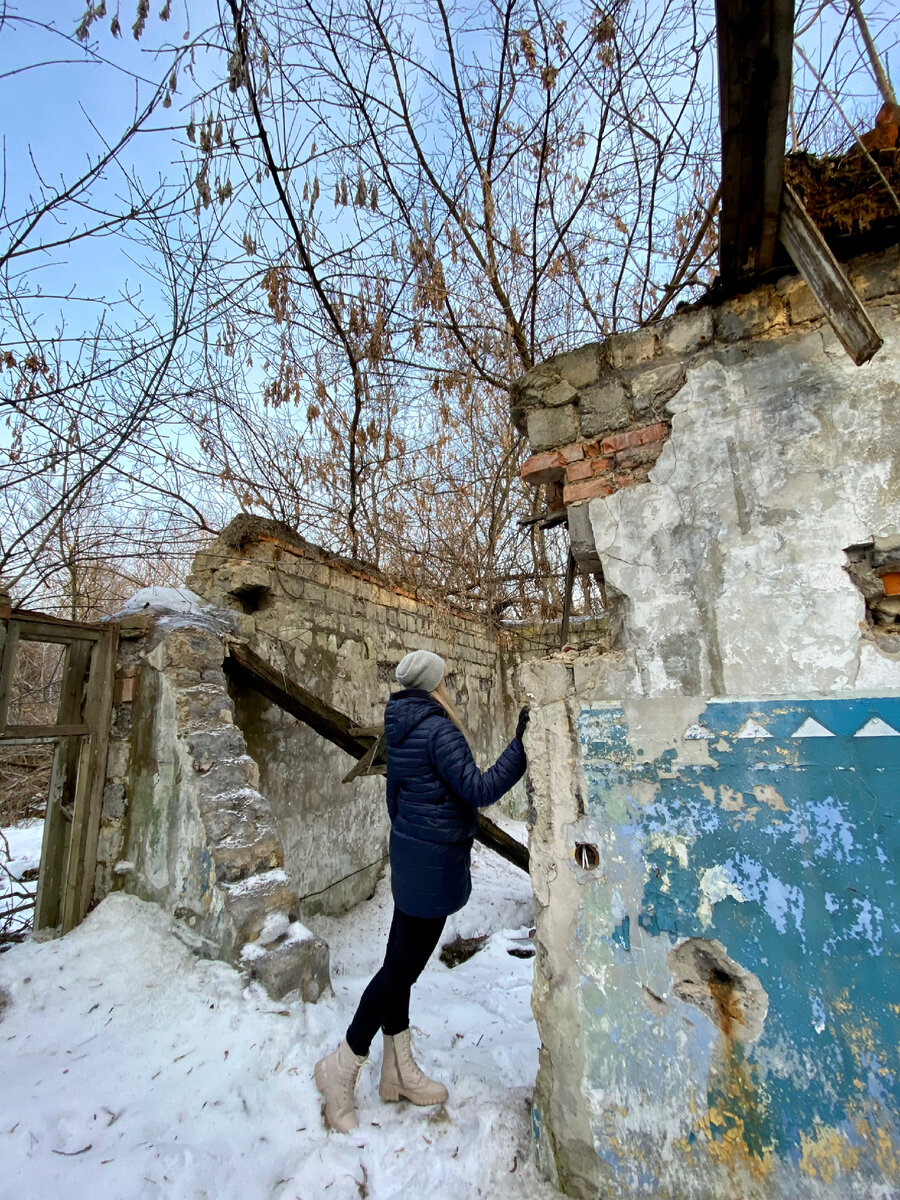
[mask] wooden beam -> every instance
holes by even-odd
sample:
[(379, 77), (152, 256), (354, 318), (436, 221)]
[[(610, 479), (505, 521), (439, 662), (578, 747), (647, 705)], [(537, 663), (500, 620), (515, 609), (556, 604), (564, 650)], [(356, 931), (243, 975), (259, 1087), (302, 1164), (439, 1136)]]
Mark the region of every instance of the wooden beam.
[(528, 874), (530, 870), (530, 858), (528, 849), (481, 813), (479, 813), (476, 840)]
[(69, 725), (23, 725), (7, 726), (0, 734), (0, 742), (12, 741), (43, 740), (55, 739), (61, 737), (84, 736), (90, 732), (90, 726), (86, 724), (71, 724)]
[(724, 280), (740, 279), (769, 269), (773, 264), (776, 247), (790, 93), (794, 13), (793, 0), (716, 0), (722, 157), (722, 199), (720, 219), (720, 274)]
[(857, 293), (797, 194), (789, 184), (784, 184), (780, 230), (780, 239), (848, 354), (858, 366), (870, 360), (884, 343), (871, 321)]
[(228, 655), (224, 664), (226, 672), (234, 678), (245, 683), (356, 759), (360, 759), (369, 752), (375, 739), (372, 735), (357, 734), (358, 723), (314, 694), (282, 671), (275, 668), (243, 643), (231, 642), (228, 646)]
[(11, 620), (22, 623), (23, 629), (36, 630), (33, 634), (22, 632), (23, 640), (51, 640), (43, 634), (61, 635), (62, 640), (68, 641), (74, 638), (85, 638), (89, 640), (95, 640), (105, 632), (106, 623), (95, 623), (77, 622), (35, 611), (15, 608), (11, 612)]
[[(348, 782), (364, 771), (369, 774), (382, 774), (386, 768), (385, 751), (382, 746), (381, 727), (363, 727), (292, 679), (284, 672), (273, 667), (243, 643), (233, 642), (229, 646), (224, 670), (233, 678), (252, 688), (338, 746), (357, 760), (369, 759), (369, 765), (351, 771), (343, 782)], [(529, 851), (483, 815), (479, 813), (477, 840), (523, 870), (529, 872)]]

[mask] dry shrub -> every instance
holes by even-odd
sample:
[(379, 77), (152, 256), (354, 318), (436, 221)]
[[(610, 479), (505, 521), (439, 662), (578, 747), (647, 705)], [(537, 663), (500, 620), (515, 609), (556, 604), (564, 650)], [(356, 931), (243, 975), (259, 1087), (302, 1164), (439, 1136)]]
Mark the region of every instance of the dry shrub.
[(50, 742), (26, 746), (0, 746), (0, 827), (18, 825), (32, 818), (43, 817), (46, 806), (54, 748)]

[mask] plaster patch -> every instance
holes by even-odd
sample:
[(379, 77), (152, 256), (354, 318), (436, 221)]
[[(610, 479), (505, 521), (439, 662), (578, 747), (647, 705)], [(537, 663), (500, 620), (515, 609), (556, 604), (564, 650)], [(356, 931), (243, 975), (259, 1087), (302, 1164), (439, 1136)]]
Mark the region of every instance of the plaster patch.
[(724, 785), (720, 789), (720, 803), (723, 810), (728, 811), (738, 811), (744, 808), (744, 800), (743, 793)]
[(633, 780), (629, 787), (629, 796), (633, 801), (642, 806), (647, 806), (653, 803), (656, 799), (660, 790), (660, 783), (651, 781)]
[(641, 984), (642, 998), (646, 1006), (653, 1015), (659, 1017), (663, 1017), (667, 1015), (669, 1007), (665, 1000), (650, 989), (645, 984)]
[(727, 867), (722, 864), (717, 864), (701, 872), (699, 883), (700, 892), (702, 898), (697, 910), (697, 916), (704, 928), (708, 928), (712, 924), (713, 918), (712, 908), (716, 904), (729, 897), (741, 903), (745, 903), (747, 898), (736, 883)]
[(766, 784), (754, 786), (752, 790), (754, 795), (760, 802), (765, 804), (771, 809), (784, 812), (788, 812), (789, 808), (781, 795), (773, 785)]
[(683, 740), (687, 741), (698, 740), (711, 740), (714, 736), (711, 731), (701, 724), (695, 723), (688, 727), (683, 734)]
[(655, 850), (660, 850), (669, 855), (677, 862), (683, 871), (688, 869), (689, 854), (687, 840), (682, 837), (660, 831), (655, 831), (648, 834), (646, 840), (646, 851), (648, 855)]

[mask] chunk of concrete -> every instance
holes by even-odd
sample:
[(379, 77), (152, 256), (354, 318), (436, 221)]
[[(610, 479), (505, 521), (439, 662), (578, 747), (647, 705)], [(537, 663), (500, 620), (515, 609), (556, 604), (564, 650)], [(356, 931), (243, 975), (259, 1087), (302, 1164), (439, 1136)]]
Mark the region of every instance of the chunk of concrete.
[(281, 942), (263, 947), (254, 942), (245, 945), (241, 957), (241, 964), (247, 971), (251, 979), (260, 982), (272, 999), (277, 1000), (296, 991), (304, 1002), (312, 1003), (332, 994), (330, 975), (330, 957), (327, 943), (295, 923)]

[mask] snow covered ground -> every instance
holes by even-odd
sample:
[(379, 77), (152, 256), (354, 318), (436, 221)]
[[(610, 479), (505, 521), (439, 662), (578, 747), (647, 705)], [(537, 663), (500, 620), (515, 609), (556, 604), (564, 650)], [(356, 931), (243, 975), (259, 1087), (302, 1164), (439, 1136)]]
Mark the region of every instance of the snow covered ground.
[[(0, 829), (0, 927), (2, 927), (7, 913), (23, 904), (23, 893), (34, 896), (37, 886), (36, 877), (30, 878), (39, 867), (44, 823), (41, 818), (18, 825)], [(21, 928), (30, 927), (33, 912), (29, 911), (10, 918), (10, 932), (16, 932)], [(22, 879), (27, 874), (29, 879)]]
[(339, 1042), (366, 981), (380, 963), (391, 911), (388, 881), (382, 880), (373, 899), (341, 918), (308, 921), (330, 943), (335, 997), (313, 1004), (274, 1002), (225, 964), (200, 960), (174, 936), (178, 926), (157, 908), (120, 893), (109, 898), (64, 940), (16, 945), (0, 956), (0, 1200), (55, 1200), (62, 1196), (117, 1200), (150, 1197), (233, 1200), (388, 1200), (428, 1195), (435, 1200), (479, 1198), (551, 1200), (559, 1195), (536, 1174), (531, 1153), (528, 1102), (537, 1067), (538, 1038), (529, 1007), (533, 960), (509, 956), (508, 947), (524, 946), (532, 916), (528, 877), (475, 846), (473, 900), (449, 922), (444, 938), (491, 933), (483, 950), (451, 971), (434, 957), (413, 993), (412, 1021), (428, 1034), (415, 1039), (424, 1068), (448, 1084), (451, 1101), (438, 1111), (384, 1103), (378, 1098), (379, 1040), (358, 1091), (359, 1130), (348, 1136), (325, 1133), (312, 1074), (315, 1060)]

